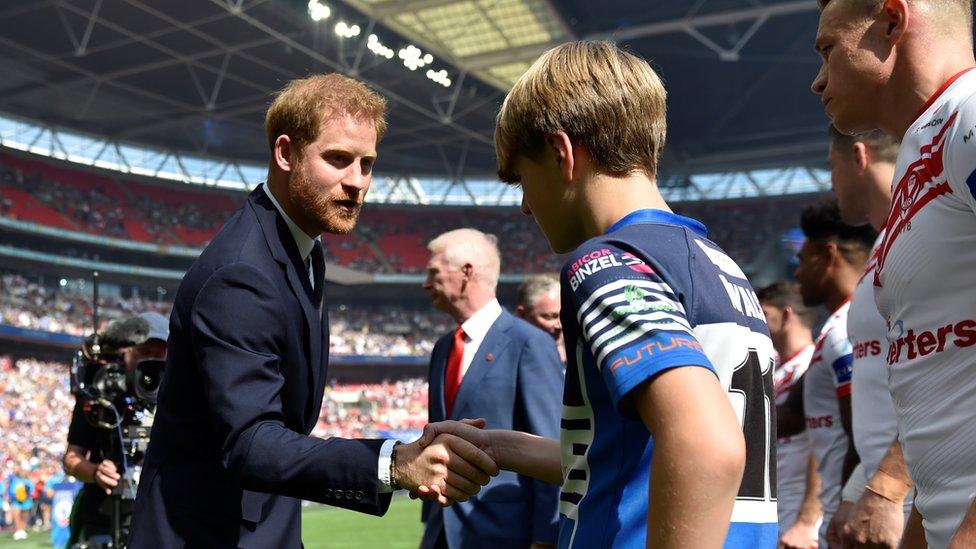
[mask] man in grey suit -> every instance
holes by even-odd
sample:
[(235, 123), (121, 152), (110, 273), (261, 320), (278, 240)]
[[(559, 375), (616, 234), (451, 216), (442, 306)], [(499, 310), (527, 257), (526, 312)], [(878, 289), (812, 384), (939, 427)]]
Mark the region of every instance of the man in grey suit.
[[(562, 366), (553, 337), (502, 309), (495, 296), (501, 263), (495, 237), (473, 229), (458, 229), (440, 235), (428, 244), (431, 255), (423, 288), (431, 295), (435, 308), (450, 315), (458, 324), (457, 329), (438, 340), (432, 353), (430, 368), (429, 412), (430, 422), (463, 418), (485, 418), (488, 428), (514, 429), (558, 439), (563, 381)], [(471, 500), (443, 509), (425, 503), (422, 517), (426, 525), (422, 545), (423, 549), (450, 548), (497, 548), (500, 543), (512, 548), (544, 547), (554, 545), (557, 535), (558, 487), (504, 471)]]

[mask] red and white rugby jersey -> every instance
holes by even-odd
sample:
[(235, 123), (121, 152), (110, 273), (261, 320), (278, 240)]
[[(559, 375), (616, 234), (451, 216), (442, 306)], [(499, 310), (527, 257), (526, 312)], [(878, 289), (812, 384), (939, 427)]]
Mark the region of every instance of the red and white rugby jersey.
[[(794, 523), (804, 496), (806, 487), (806, 471), (810, 447), (809, 439), (806, 430), (794, 436), (779, 438), (777, 442), (777, 491), (779, 524), (782, 532)], [(791, 389), (807, 370), (814, 352), (814, 345), (810, 344), (782, 362), (775, 369), (773, 379), (776, 405), (783, 405), (788, 397)]]
[(964, 516), (976, 491), (976, 287), (976, 97), (976, 71), (968, 70), (954, 77), (925, 104), (904, 136), (893, 181), (892, 206), (873, 281), (877, 306), (887, 325), (886, 361), (889, 367), (889, 383), (906, 460), (917, 489), (915, 503), (924, 518), (927, 540), (932, 547), (945, 547)]
[(838, 397), (850, 395), (852, 348), (847, 336), (847, 316), (851, 301), (847, 301), (829, 316), (816, 340), (814, 353), (804, 381), (804, 409), (808, 433), (813, 453), (818, 462), (818, 470), (821, 480), (820, 498), (824, 515), (824, 523), (828, 522), (839, 504), (842, 488), (842, 469), (848, 446), (848, 438), (842, 426)]

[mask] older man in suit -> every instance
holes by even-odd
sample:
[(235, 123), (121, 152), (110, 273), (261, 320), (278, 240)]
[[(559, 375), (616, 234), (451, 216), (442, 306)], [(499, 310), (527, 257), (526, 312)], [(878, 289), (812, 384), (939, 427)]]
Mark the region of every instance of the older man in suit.
[(352, 231), (370, 183), (377, 145), (385, 130), (385, 100), (355, 80), (331, 73), (292, 82), (278, 95), (265, 116), (271, 158), (267, 184), (257, 187), (188, 271), (177, 294), (171, 319), (167, 367), (133, 516), (130, 548), (204, 547), (301, 547), (301, 498), (379, 515), (386, 511), (393, 488), (413, 488), (426, 477), (445, 489), (449, 498), (464, 500), (489, 479), (482, 469), (495, 473), (494, 464), (479, 450), (457, 438), (442, 440), (436, 452), (382, 440), (316, 439), (308, 436), (318, 418), (326, 379), (329, 330), (323, 295), (325, 265), (320, 238), (322, 232), (341, 234)]
[[(431, 253), (424, 288), (431, 296), (435, 308), (450, 315), (457, 322), (457, 329), (438, 340), (432, 353), (430, 368), (429, 413), (431, 422), (461, 418), (485, 418), (489, 428), (515, 429), (558, 439), (563, 369), (553, 339), (546, 333), (502, 309), (495, 296), (500, 267), (499, 253), (494, 237), (473, 229), (457, 229), (435, 238), (428, 246)], [(497, 548), (501, 544), (508, 548), (544, 547), (555, 543), (557, 532), (558, 487), (505, 471), (490, 483), (480, 494), (467, 502), (443, 509), (425, 503), (422, 517), (426, 525), (421, 548)]]

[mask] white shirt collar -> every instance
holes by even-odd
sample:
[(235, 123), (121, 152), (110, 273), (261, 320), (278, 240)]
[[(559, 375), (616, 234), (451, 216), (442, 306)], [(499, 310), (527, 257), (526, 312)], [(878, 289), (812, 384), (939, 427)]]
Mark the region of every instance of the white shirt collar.
[(483, 340), (494, 323), (501, 314), (502, 310), (497, 298), (494, 298), (485, 305), (465, 321), (461, 325), (462, 329), (467, 337), (471, 340), (479, 342)]
[(271, 191), (267, 183), (263, 183), (263, 188), (265, 193), (269, 198), (275, 207), (282, 215), (288, 228), (294, 239), (302, 259), (304, 261), (308, 258), (311, 252), (314, 247), (315, 241), (320, 240), (320, 237), (313, 239), (299, 227), (294, 222), (283, 209)]

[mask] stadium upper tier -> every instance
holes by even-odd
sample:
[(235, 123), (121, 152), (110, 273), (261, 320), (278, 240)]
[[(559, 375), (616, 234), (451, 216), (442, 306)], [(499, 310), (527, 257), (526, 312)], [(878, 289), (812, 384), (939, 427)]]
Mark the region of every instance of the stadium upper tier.
[[(109, 171), (80, 168), (75, 164), (0, 152), (0, 217), (75, 234), (80, 233), (103, 237), (106, 242), (130, 242), (187, 248), (191, 251), (204, 247), (245, 199), (244, 192), (212, 189), (158, 180), (142, 180)], [(513, 207), (499, 208), (366, 204), (358, 227), (351, 235), (326, 235), (327, 255), (332, 263), (367, 273), (412, 274), (423, 273), (427, 256), (426, 243), (443, 231), (461, 227), (472, 227), (498, 235), (504, 273), (512, 274), (556, 271), (561, 261), (550, 252), (545, 239), (532, 220)], [(685, 202), (674, 204), (677, 212), (703, 221), (709, 228), (711, 237), (726, 249), (739, 263), (748, 267), (760, 256), (766, 244), (797, 224), (800, 206), (811, 200), (811, 195), (790, 195), (771, 198)]]

